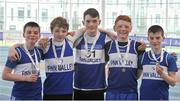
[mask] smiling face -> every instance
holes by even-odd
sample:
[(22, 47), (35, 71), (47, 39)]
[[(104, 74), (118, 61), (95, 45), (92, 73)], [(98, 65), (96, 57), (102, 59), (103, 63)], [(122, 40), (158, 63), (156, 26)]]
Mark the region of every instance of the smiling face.
[(117, 34), (118, 41), (125, 42), (129, 41), (128, 40), (129, 33), (131, 32), (132, 28), (131, 18), (129, 16), (125, 15), (120, 15), (116, 18), (115, 23), (115, 24), (113, 28), (114, 28), (114, 30)]
[(123, 41), (127, 41), (130, 31), (131, 33), (132, 28), (131, 23), (123, 20), (118, 20), (120, 21), (117, 21), (114, 27), (114, 29), (117, 34), (119, 40)]
[(23, 36), (25, 38), (26, 42), (27, 43), (31, 45), (35, 45), (35, 43), (39, 40), (40, 36), (39, 28), (37, 27), (27, 26), (24, 31)]
[(69, 25), (66, 19), (62, 17), (59, 16), (59, 17), (54, 18), (50, 24), (50, 28), (55, 40), (56, 41), (60, 42), (63, 41), (67, 34), (68, 33)]
[(156, 33), (150, 32), (148, 35), (148, 41), (149, 41), (152, 48), (152, 49), (156, 50), (160, 50), (161, 49), (161, 45), (164, 39), (163, 35), (162, 37), (162, 32), (160, 31), (158, 32), (154, 32)]
[(98, 27), (100, 23), (100, 21), (99, 17), (94, 17), (94, 18), (88, 14), (88, 16), (87, 14), (84, 18), (83, 24), (86, 28), (86, 32), (91, 35), (92, 34), (96, 34), (98, 29)]

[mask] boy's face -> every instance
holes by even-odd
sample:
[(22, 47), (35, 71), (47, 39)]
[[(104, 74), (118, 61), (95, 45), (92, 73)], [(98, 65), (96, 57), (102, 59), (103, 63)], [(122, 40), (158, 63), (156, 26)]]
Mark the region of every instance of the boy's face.
[(117, 34), (118, 38), (124, 40), (128, 39), (128, 36), (131, 31), (132, 28), (131, 23), (123, 20), (120, 20), (115, 24), (114, 29), (116, 33), (117, 31)]
[(161, 45), (164, 39), (164, 37), (163, 37), (161, 32), (158, 32), (154, 33), (150, 32), (148, 35), (148, 39), (152, 48), (155, 49), (160, 49), (161, 47)]
[(24, 37), (27, 43), (35, 44), (38, 40), (39, 40), (40, 36), (39, 28), (38, 27), (34, 27), (28, 26), (25, 28), (25, 32), (23, 33), (23, 37)]
[(62, 41), (66, 36), (68, 31), (67, 28), (60, 27), (56, 26), (57, 27), (54, 27), (52, 32), (54, 36), (54, 39), (57, 41)]
[(84, 19), (83, 24), (86, 28), (86, 32), (88, 33), (92, 33), (93, 34), (97, 32), (98, 27), (100, 23), (101, 22), (99, 18), (97, 17), (94, 18), (89, 15), (86, 15)]

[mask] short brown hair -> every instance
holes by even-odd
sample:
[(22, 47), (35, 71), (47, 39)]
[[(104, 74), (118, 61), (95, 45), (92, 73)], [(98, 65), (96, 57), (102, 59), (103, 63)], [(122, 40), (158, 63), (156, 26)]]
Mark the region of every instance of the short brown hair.
[(132, 23), (131, 20), (131, 18), (129, 16), (125, 15), (120, 15), (116, 18), (115, 22), (115, 26), (119, 20), (127, 21), (128, 22)]
[(88, 15), (89, 15), (93, 18), (98, 17), (99, 19), (100, 16), (98, 11), (94, 8), (90, 8), (86, 10), (83, 15), (83, 19), (85, 19), (85, 16)]
[(58, 27), (67, 28), (68, 31), (69, 27), (69, 24), (68, 24), (66, 19), (62, 17), (59, 16), (59, 17), (54, 18), (51, 23), (50, 25), (51, 33), (53, 30), (53, 28), (57, 26)]
[(26, 28), (29, 27), (37, 27), (39, 30), (39, 34), (40, 32), (40, 27), (38, 23), (30, 21), (31, 22), (27, 22), (24, 26), (23, 29), (23, 33), (25, 33)]
[(154, 34), (158, 32), (161, 32), (162, 37), (164, 37), (164, 32), (163, 28), (159, 25), (153, 25), (149, 27), (148, 31), (148, 35), (149, 37), (149, 33), (154, 33)]

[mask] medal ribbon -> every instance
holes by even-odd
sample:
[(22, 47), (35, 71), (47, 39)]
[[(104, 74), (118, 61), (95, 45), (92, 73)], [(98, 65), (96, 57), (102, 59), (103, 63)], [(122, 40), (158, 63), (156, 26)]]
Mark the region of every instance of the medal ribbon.
[(57, 53), (55, 47), (54, 40), (52, 40), (52, 45), (54, 56), (56, 60), (57, 63), (60, 64), (61, 64), (62, 60), (60, 63), (59, 59), (62, 59), (64, 55), (66, 43), (64, 38), (63, 42), (62, 51), (61, 49), (61, 54), (60, 58), (57, 57)]
[[(130, 49), (130, 42), (132, 41), (128, 40), (127, 48), (124, 56), (125, 61), (128, 57), (128, 53)], [(121, 59), (121, 55), (119, 47), (118, 42), (119, 41), (115, 40), (116, 49), (119, 56)], [(125, 66), (125, 63), (123, 63), (123, 66)]]
[(161, 63), (163, 60), (164, 51), (162, 50), (161, 49), (160, 61), (158, 61), (155, 55), (154, 51), (151, 50), (150, 52), (151, 52), (153, 58), (157, 63)]
[[(98, 30), (92, 45), (90, 49), (90, 52), (93, 51), (93, 50), (98, 39), (100, 35), (100, 32)], [(87, 37), (87, 33), (85, 33), (84, 36), (85, 45), (85, 49), (88, 55), (88, 46)]]
[(26, 44), (24, 44), (24, 47), (25, 51), (33, 65), (34, 65), (35, 68), (32, 67), (32, 69), (36, 69), (34, 70), (39, 71), (39, 67), (38, 69), (39, 64), (36, 52), (35, 48), (32, 50), (34, 50), (35, 58), (35, 63), (30, 53), (27, 48)]

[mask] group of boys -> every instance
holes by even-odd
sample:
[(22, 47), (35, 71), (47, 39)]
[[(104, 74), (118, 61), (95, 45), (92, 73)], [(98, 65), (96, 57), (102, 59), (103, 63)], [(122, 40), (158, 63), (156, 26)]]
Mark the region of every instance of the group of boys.
[[(83, 21), (83, 25), (85, 26), (85, 30), (80, 30), (71, 38), (66, 37), (69, 29), (69, 25), (65, 19), (61, 17), (57, 17), (51, 22), (50, 27), (53, 38), (49, 39), (47, 45), (44, 47), (37, 48), (35, 45), (40, 37), (40, 28), (38, 24), (34, 22), (29, 22), (24, 26), (23, 35), (25, 39), (25, 44), (15, 47), (19, 57), (15, 62), (8, 58), (3, 74), (3, 79), (8, 80), (15, 81), (11, 96), (11, 99), (22, 100), (27, 100), (42, 99), (41, 92), (42, 88), (41, 80), (39, 74), (39, 63), (41, 59), (45, 59), (45, 66), (46, 76), (43, 88), (43, 99), (46, 100), (88, 100), (104, 100), (104, 92), (106, 92), (105, 100), (137, 100), (138, 98), (137, 80), (141, 75), (143, 70), (142, 81), (140, 89), (140, 100), (150, 100), (154, 99), (159, 100), (168, 100), (168, 93), (169, 85), (174, 86), (176, 82), (175, 78), (175, 74), (177, 70), (176, 62), (173, 56), (169, 54), (160, 47), (164, 39), (164, 32), (161, 26), (157, 25), (151, 26), (148, 31), (148, 37), (151, 47), (150, 51), (145, 52), (144, 48), (144, 44), (128, 38), (129, 34), (132, 29), (132, 25), (131, 18), (125, 15), (121, 15), (116, 18), (113, 28), (117, 35), (117, 38), (113, 40), (108, 37), (112, 35), (112, 33), (108, 31), (102, 31), (98, 29), (98, 27), (101, 21), (98, 11), (93, 8), (89, 8), (84, 12)], [(73, 47), (76, 49), (75, 54), (75, 63), (73, 63)], [(108, 65), (107, 81), (106, 79), (105, 66)], [(11, 73), (13, 69), (15, 73)]]

